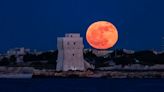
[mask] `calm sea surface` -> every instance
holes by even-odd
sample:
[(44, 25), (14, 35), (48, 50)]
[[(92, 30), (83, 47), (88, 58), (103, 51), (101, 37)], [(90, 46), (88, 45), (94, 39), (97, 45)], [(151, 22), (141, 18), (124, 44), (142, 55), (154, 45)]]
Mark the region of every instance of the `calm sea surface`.
[(85, 78), (81, 79), (75, 78), (51, 78), (39, 79), (35, 78), (37, 79), (0, 79), (0, 92), (164, 92), (164, 79), (89, 79)]

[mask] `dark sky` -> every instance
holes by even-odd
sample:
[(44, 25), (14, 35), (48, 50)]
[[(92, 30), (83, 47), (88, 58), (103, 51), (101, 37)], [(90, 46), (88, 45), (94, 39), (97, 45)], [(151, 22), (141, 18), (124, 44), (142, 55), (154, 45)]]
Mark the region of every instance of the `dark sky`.
[(90, 48), (85, 38), (85, 34), (87, 29), (90, 24), (96, 21), (103, 20), (109, 21), (113, 23), (117, 27), (119, 34), (119, 40), (113, 48), (122, 48), (138, 50), (149, 49), (161, 50), (162, 36), (164, 36), (164, 0), (0, 0), (0, 52), (6, 51), (7, 49), (17, 47), (24, 47), (34, 49), (43, 50), (43, 51), (52, 49), (56, 49), (56, 38), (59, 36), (64, 36), (65, 33), (76, 32), (80, 33), (84, 38), (85, 47)]

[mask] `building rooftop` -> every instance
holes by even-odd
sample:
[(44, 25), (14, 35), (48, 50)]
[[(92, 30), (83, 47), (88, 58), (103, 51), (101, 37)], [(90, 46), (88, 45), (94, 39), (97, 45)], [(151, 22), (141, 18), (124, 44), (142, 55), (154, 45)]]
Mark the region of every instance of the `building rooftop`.
[(65, 37), (80, 37), (80, 34), (78, 33), (69, 33), (65, 34)]

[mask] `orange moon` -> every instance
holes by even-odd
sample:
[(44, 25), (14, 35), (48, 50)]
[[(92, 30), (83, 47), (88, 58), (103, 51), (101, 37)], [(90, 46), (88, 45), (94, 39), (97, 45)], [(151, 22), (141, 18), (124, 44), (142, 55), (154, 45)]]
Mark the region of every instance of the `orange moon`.
[(105, 21), (99, 21), (97, 22), (96, 22), (92, 24), (91, 24), (87, 30), (86, 35), (87, 42), (94, 48), (99, 49), (108, 49), (114, 46), (116, 43), (118, 39), (118, 33), (116, 28), (112, 23)]

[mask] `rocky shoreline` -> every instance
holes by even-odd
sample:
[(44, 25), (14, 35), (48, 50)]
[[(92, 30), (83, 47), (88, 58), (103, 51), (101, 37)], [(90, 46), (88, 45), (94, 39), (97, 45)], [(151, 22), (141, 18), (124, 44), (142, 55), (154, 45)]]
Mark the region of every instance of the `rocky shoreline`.
[(121, 71), (117, 70), (113, 71), (98, 71), (100, 70), (93, 71), (89, 70), (84, 72), (80, 71), (71, 71), (63, 72), (59, 72), (52, 70), (35, 70), (33, 73), (33, 78), (51, 78), (55, 77), (62, 78), (164, 78), (164, 72), (163, 70), (159, 71), (154, 70), (148, 71)]
[(30, 67), (0, 67), (0, 78), (164, 78), (164, 71), (163, 69), (151, 70), (139, 70), (125, 69), (115, 70), (117, 69), (109, 70), (98, 70), (100, 69), (95, 70), (77, 71), (67, 71), (63, 72), (61, 71), (57, 71), (54, 69), (37, 69)]

